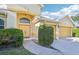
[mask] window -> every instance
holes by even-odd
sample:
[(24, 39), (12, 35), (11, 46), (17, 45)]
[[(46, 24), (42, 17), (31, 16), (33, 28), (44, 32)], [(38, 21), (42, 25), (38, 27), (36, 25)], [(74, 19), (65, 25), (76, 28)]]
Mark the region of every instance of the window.
[(26, 18), (21, 18), (20, 21), (20, 23), (25, 23), (23, 24), (30, 23), (30, 20)]
[(4, 20), (0, 19), (0, 29), (4, 29)]

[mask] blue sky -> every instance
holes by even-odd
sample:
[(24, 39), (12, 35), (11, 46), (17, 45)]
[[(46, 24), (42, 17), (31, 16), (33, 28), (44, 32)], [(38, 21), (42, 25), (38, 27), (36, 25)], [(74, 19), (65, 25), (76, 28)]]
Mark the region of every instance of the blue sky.
[(44, 8), (41, 10), (44, 11), (56, 12), (63, 8), (69, 7), (69, 6), (73, 4), (44, 4)]
[[(73, 15), (74, 16), (79, 13), (79, 5), (77, 4), (44, 4), (44, 7), (43, 7), (41, 15), (48, 18), (53, 18), (51, 19), (61, 17), (65, 15)], [(74, 13), (75, 13), (75, 14), (74, 15)]]

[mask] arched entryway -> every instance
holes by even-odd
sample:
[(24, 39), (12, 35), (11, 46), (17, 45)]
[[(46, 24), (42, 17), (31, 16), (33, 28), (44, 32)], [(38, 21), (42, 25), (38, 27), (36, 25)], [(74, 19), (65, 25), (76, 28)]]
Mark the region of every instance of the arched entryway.
[(30, 20), (27, 18), (21, 18), (19, 19), (20, 25), (19, 23), (19, 28), (23, 30), (24, 37), (30, 37), (31, 31)]
[(0, 19), (0, 29), (4, 29), (4, 20), (2, 19)]

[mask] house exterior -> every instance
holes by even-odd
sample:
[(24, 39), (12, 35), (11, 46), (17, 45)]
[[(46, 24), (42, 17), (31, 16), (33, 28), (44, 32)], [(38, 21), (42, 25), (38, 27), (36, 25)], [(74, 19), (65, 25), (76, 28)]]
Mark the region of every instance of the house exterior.
[(42, 5), (38, 4), (23, 4), (25, 5), (21, 4), (23, 5), (19, 4), (8, 4), (6, 5), (0, 5), (0, 29), (13, 28), (15, 28), (23, 30), (24, 37), (31, 37), (32, 36), (31, 32), (32, 34), (32, 21), (36, 15), (37, 16), (40, 15), (41, 11)]
[(74, 26), (73, 21), (71, 17), (71, 16), (66, 15), (58, 19), (59, 24), (58, 24), (57, 28), (58, 26), (58, 36), (59, 38), (72, 37), (72, 31)]
[(34, 33), (35, 37), (38, 37), (38, 30), (39, 26), (45, 24), (49, 26), (53, 27), (54, 31), (54, 39), (64, 38), (67, 37), (71, 37), (72, 35), (72, 30), (74, 26), (73, 27), (73, 22), (70, 16), (64, 16), (64, 17), (57, 19), (51, 19), (43, 17), (39, 17), (36, 19), (32, 21), (36, 22), (33, 24), (36, 25), (32, 27), (34, 27), (34, 31), (35, 35)]
[(37, 4), (23, 4), (25, 5), (21, 4), (23, 5), (20, 4), (16, 5), (18, 4), (13, 4), (7, 5), (9, 4), (5, 5), (0, 5), (0, 29), (13, 28), (15, 28), (23, 30), (23, 33), (24, 37), (36, 37), (37, 39), (38, 35), (38, 30), (39, 26), (43, 24), (47, 24), (48, 26), (52, 26), (54, 29), (54, 39), (65, 38), (63, 37), (68, 37), (72, 36), (73, 23), (71, 19), (71, 17), (67, 16), (66, 16), (56, 19), (53, 20), (48, 18), (43, 17), (39, 17), (41, 13), (41, 9), (43, 8), (43, 5)]

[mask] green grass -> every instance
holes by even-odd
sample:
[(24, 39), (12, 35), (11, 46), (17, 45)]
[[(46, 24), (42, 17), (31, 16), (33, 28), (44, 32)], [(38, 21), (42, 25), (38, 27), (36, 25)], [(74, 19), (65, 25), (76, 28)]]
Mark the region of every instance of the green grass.
[(79, 37), (79, 28), (74, 28), (73, 31), (74, 34), (75, 32), (75, 36), (78, 37)]
[(0, 51), (0, 55), (35, 55), (22, 47), (18, 47), (20, 48), (13, 48), (8, 50)]

